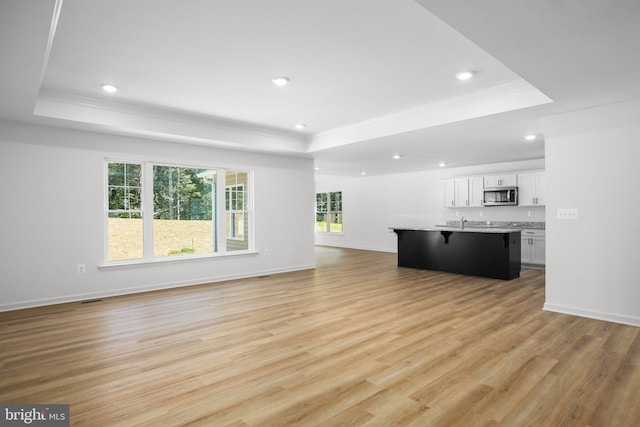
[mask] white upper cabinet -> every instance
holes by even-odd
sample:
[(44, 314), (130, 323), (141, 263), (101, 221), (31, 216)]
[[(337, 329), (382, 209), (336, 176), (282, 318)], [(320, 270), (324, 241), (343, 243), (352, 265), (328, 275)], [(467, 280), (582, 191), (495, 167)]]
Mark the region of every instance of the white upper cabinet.
[(535, 197), (536, 205), (544, 206), (546, 203), (546, 199), (545, 195), (546, 191), (546, 183), (545, 172), (538, 172), (536, 175), (536, 195)]
[(455, 207), (469, 207), (469, 187), (468, 182), (469, 182), (468, 178), (457, 178), (454, 180), (455, 186)]
[(443, 205), (446, 207), (454, 207), (458, 208), (465, 207), (482, 207), (483, 187), (483, 177), (458, 177), (460, 178), (455, 178), (443, 180), (444, 196), (444, 201)]
[(484, 194), (483, 189), (483, 177), (470, 177), (468, 180), (469, 183), (468, 187), (469, 207), (483, 207), (483, 198)]
[(519, 197), (518, 206), (545, 206), (545, 174), (542, 170), (537, 172), (530, 172), (518, 174), (518, 188), (519, 192), (518, 199)]
[(443, 207), (455, 207), (455, 179), (445, 179), (443, 182), (444, 194)]
[(502, 174), (490, 175), (484, 176), (484, 187), (490, 188), (493, 187), (500, 187), (517, 186), (517, 176), (514, 172), (514, 174)]

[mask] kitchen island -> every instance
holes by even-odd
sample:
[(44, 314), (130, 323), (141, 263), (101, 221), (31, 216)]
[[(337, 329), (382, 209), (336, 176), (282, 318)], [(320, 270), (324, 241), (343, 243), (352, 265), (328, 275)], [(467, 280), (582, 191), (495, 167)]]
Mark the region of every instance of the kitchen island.
[(493, 278), (507, 280), (518, 278), (520, 274), (521, 262), (521, 234), (520, 230), (498, 228), (466, 228), (462, 229), (453, 227), (390, 227), (397, 234), (398, 242), (398, 266), (455, 273), (460, 274)]

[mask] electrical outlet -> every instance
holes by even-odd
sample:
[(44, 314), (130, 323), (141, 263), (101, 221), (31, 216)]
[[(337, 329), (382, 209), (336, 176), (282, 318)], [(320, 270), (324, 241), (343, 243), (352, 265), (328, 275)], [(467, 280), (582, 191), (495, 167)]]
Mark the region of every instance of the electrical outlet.
[(269, 250), (270, 249), (266, 248), (264, 250), (264, 255), (267, 256), (269, 255)]
[(482, 211), (480, 211), (479, 214), (480, 217), (483, 217), (484, 216), (484, 212)]
[(77, 273), (80, 274), (84, 274), (86, 272), (86, 268), (85, 264), (78, 264), (77, 267)]
[(576, 208), (573, 208), (569, 209), (557, 209), (557, 219), (577, 219), (577, 210)]

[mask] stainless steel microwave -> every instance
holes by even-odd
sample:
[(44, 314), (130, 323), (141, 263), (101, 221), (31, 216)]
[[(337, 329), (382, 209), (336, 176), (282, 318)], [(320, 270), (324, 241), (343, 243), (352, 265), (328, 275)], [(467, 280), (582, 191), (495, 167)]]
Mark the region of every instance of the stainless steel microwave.
[(483, 193), (483, 206), (517, 206), (518, 202), (518, 187), (512, 186), (514, 187), (498, 187), (484, 188)]

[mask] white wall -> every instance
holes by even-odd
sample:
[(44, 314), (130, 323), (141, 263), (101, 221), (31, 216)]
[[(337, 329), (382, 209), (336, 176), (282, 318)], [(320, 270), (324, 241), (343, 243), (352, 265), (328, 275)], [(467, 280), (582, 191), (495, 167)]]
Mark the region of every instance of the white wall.
[[(0, 311), (160, 288), (202, 283), (314, 267), (313, 234), (314, 181), (312, 160), (259, 154), (61, 129), (0, 121)], [(255, 232), (256, 254), (169, 262), (106, 270), (97, 268), (103, 262), (104, 232), (103, 213), (104, 157), (243, 168), (254, 170)], [(86, 274), (77, 274), (77, 264), (86, 264)]]
[[(638, 266), (640, 259), (640, 220), (638, 216), (640, 209), (640, 100), (549, 117), (546, 125), (547, 231), (546, 298), (545, 309), (631, 324), (640, 326), (640, 270)], [(557, 220), (557, 208), (578, 208), (577, 220)]]
[(316, 175), (316, 192), (342, 191), (343, 207), (343, 234), (315, 233), (315, 244), (391, 252), (397, 251), (396, 235), (388, 228), (395, 226), (430, 226), (458, 218), (462, 216), (471, 221), (532, 221), (543, 222), (545, 218), (544, 207), (497, 207), (475, 208), (444, 208), (442, 179), (459, 176), (478, 175), (499, 172), (545, 169), (544, 160), (536, 160), (444, 169), (391, 175), (360, 177), (341, 177)]

